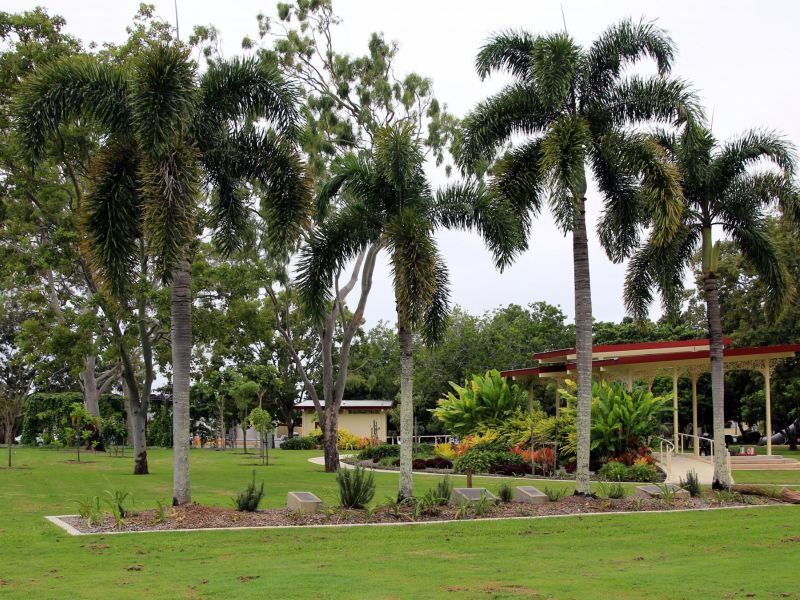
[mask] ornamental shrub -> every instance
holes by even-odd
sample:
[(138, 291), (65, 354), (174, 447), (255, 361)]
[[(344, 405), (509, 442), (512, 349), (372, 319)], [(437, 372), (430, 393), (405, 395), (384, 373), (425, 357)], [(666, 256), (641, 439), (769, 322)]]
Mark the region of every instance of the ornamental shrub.
[(357, 456), (358, 460), (372, 460), (376, 462), (385, 457), (399, 457), (400, 451), (400, 446), (393, 444), (382, 444), (375, 446), (370, 446), (361, 450)]
[(313, 436), (301, 436), (287, 439), (283, 441), (280, 447), (283, 450), (308, 450), (315, 449), (318, 444), (317, 438)]
[(375, 485), (373, 473), (357, 466), (355, 469), (338, 469), (336, 476), (337, 483), (339, 487), (339, 499), (342, 506), (348, 508), (363, 508), (373, 499), (375, 491)]
[(255, 512), (264, 496), (264, 481), (261, 482), (260, 488), (256, 488), (255, 479), (255, 470), (253, 470), (251, 482), (246, 489), (238, 494), (234, 499), (234, 503), (238, 511)]
[(657, 481), (658, 477), (657, 469), (653, 466), (644, 461), (637, 462), (630, 466), (618, 461), (609, 461), (599, 469), (598, 475), (602, 480), (619, 482), (624, 481), (641, 482), (645, 483)]

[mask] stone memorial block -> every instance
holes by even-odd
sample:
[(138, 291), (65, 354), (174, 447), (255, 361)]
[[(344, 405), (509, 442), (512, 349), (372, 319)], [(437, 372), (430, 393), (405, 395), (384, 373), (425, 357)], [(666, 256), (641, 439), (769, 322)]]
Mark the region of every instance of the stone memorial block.
[(483, 494), (488, 500), (493, 502), (497, 500), (496, 496), (484, 488), (454, 488), (452, 492), (452, 499), (456, 504), (462, 500), (472, 503), (479, 501)]
[(287, 499), (287, 508), (291, 510), (301, 510), (305, 512), (315, 512), (322, 507), (322, 500), (312, 493), (308, 492), (288, 492)]
[(549, 501), (547, 496), (536, 488), (531, 486), (520, 486), (515, 488), (514, 495), (514, 501), (532, 504), (545, 504)]

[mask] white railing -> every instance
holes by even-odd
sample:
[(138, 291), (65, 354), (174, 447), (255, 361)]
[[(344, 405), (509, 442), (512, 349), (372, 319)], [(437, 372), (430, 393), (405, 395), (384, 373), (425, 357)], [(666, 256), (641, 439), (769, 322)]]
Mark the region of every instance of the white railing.
[(672, 456), (675, 452), (675, 445), (672, 441), (659, 437), (655, 439), (659, 441), (659, 462), (666, 474), (667, 481), (671, 480)]
[[(450, 435), (441, 434), (439, 435), (434, 435), (412, 436), (412, 442), (417, 444), (426, 443), (438, 444), (443, 443), (454, 443), (454, 436)], [(401, 436), (390, 436), (388, 439), (388, 443), (397, 445), (401, 444)]]
[(701, 436), (696, 436), (689, 434), (680, 433), (678, 436), (678, 444), (677, 453), (683, 453), (691, 450), (695, 456), (700, 456), (701, 450), (705, 450), (708, 452), (707, 456), (712, 460), (715, 452), (713, 439)]

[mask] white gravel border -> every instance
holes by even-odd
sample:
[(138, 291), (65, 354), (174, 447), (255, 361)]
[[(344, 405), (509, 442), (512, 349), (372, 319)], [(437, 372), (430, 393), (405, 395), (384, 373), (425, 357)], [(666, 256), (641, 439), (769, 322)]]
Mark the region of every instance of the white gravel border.
[(423, 521), (389, 522), (385, 523), (357, 523), (300, 525), (244, 526), (150, 530), (91, 532), (82, 532), (64, 521), (65, 518), (77, 518), (78, 515), (45, 516), (46, 520), (61, 528), (71, 536), (95, 536), (160, 533), (255, 530), (260, 531), (266, 530), (351, 528), (364, 527), (387, 527), (437, 525), (456, 523), (472, 523), (498, 521), (531, 520), (578, 517), (633, 515), (719, 511), (743, 509), (754, 509), (785, 506), (793, 506), (782, 502), (773, 504), (733, 506), (727, 507), (712, 507), (668, 510), (662, 511), (614, 511), (507, 517), (494, 517), (470, 519), (458, 519)]

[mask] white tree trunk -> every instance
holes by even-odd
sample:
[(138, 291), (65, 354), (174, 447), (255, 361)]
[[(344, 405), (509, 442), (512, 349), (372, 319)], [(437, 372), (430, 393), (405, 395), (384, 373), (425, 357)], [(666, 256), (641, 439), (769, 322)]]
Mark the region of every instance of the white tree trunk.
[(85, 407), (90, 414), (95, 417), (100, 417), (99, 404), (99, 396), (100, 394), (95, 373), (96, 363), (96, 356), (92, 355), (86, 356), (85, 367), (80, 376), (81, 385), (83, 393)]
[(577, 394), (577, 412), (576, 421), (577, 437), (576, 474), (575, 495), (590, 494), (591, 403), (592, 397), (592, 313), (591, 290), (587, 235), (585, 217), (585, 198), (580, 198), (573, 231), (574, 287), (575, 299)]
[(135, 462), (134, 467), (134, 474), (148, 474), (149, 470), (147, 454), (146, 439), (146, 423), (147, 419), (146, 410), (132, 407), (128, 414), (131, 421), (129, 426), (132, 437), (132, 442)]
[(192, 344), (191, 307), (191, 279), (188, 262), (184, 259), (173, 274), (171, 302), (171, 329), (173, 382), (173, 505), (182, 505), (191, 501), (189, 472), (189, 447), (190, 429), (189, 396), (191, 352)]
[(717, 279), (713, 273), (709, 272), (704, 275), (704, 286), (709, 333), (710, 349), (710, 360), (712, 395), (712, 415), (714, 443), (714, 464), (713, 487), (717, 489), (729, 489), (732, 484), (727, 463), (727, 455), (724, 431), (724, 350)]
[(413, 497), (412, 471), (413, 453), (413, 359), (412, 334), (404, 320), (399, 317), (398, 324), (400, 351), (400, 394), (401, 400), (400, 413), (400, 434), (401, 440), (400, 463), (399, 499)]

